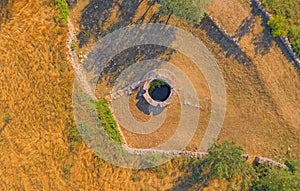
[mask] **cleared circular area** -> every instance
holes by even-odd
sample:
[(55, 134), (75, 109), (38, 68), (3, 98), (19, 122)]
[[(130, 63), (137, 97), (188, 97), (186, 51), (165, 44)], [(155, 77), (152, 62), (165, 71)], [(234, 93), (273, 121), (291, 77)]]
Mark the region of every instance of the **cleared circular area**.
[(150, 96), (153, 100), (162, 102), (166, 100), (167, 100), (171, 93), (171, 88), (169, 84), (162, 80), (158, 79), (154, 79), (154, 80), (150, 82), (148, 90), (148, 92)]

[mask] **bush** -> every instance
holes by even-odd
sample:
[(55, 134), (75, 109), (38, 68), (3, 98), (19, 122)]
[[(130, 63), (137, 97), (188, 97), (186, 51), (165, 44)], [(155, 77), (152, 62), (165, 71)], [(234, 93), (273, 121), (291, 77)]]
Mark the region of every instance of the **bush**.
[(272, 35), (275, 37), (287, 37), (289, 30), (289, 26), (287, 21), (284, 16), (279, 15), (275, 15), (273, 18), (272, 16), (268, 22), (268, 24), (272, 29)]
[(264, 173), (262, 173), (258, 171), (258, 173), (260, 177), (256, 183), (255, 181), (255, 186), (253, 186), (252, 190), (256, 190), (279, 191), (293, 191), (300, 190), (299, 177), (297, 179), (297, 176), (291, 172), (286, 169), (280, 169), (275, 167), (267, 166), (262, 167), (266, 170), (261, 171)]
[(75, 44), (71, 44), (70, 48), (71, 48), (72, 51), (74, 51), (77, 45)]
[[(239, 177), (243, 180), (240, 185), (243, 190), (247, 189), (252, 186), (252, 182), (256, 177), (254, 170), (246, 161), (242, 156), (243, 152), (242, 147), (236, 146), (229, 142), (225, 142), (219, 145), (215, 145), (209, 149), (209, 153), (208, 157), (204, 161), (204, 166), (209, 169), (208, 177), (213, 178), (232, 180)], [(239, 186), (237, 185), (231, 185), (234, 186)]]
[[(272, 34), (275, 36), (287, 36), (289, 39), (295, 53), (300, 57), (300, 4), (298, 0), (287, 0), (283, 1), (277, 0), (262, 0), (262, 2), (268, 12), (269, 12), (275, 17), (271, 18), (270, 25), (271, 27), (276, 26), (272, 30)], [(279, 26), (279, 30), (275, 28)], [(277, 17), (282, 17), (280, 18)]]
[(67, 0), (55, 0), (55, 3), (60, 13), (60, 16), (57, 18), (61, 21), (65, 23), (67, 23), (68, 19), (69, 12), (68, 5), (66, 1)]
[(186, 19), (188, 22), (193, 23), (199, 23), (204, 15), (204, 8), (210, 5), (212, 1), (213, 0), (158, 0), (158, 3), (161, 5), (159, 10), (159, 14), (166, 15), (168, 15), (173, 14), (182, 19)]

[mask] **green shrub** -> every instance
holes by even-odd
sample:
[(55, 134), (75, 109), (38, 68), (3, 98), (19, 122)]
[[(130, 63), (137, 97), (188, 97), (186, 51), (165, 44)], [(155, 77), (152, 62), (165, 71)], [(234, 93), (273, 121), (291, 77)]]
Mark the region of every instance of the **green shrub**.
[[(283, 1), (279, 0), (262, 0), (262, 2), (268, 12), (270, 12), (274, 17), (270, 19), (272, 20), (269, 25), (272, 27), (276, 27), (272, 29), (272, 34), (275, 36), (287, 36), (289, 39), (295, 53), (300, 57), (300, 4), (298, 0), (287, 0)], [(280, 17), (282, 18), (277, 18)]]
[(67, 0), (55, 0), (55, 4), (57, 7), (60, 13), (60, 16), (57, 18), (61, 21), (65, 23), (67, 23), (68, 19), (69, 12), (68, 5), (66, 1)]
[(71, 44), (70, 48), (71, 48), (72, 51), (74, 51), (77, 46), (76, 44)]
[(111, 111), (109, 107), (108, 103), (106, 99), (102, 99), (102, 100), (96, 102), (96, 108), (99, 120), (101, 125), (104, 129), (108, 136), (113, 140), (119, 144), (121, 144), (121, 135), (118, 129), (117, 124), (114, 119)]
[(264, 171), (263, 169), (262, 171), (259, 166), (258, 169), (259, 169), (257, 172), (260, 178), (257, 180), (251, 190), (259, 190), (264, 191), (262, 190), (273, 191), (295, 191), (300, 190), (299, 177), (295, 174), (291, 172), (286, 169), (280, 169), (276, 167), (270, 166), (263, 166)]
[(159, 10), (159, 14), (166, 15), (168, 15), (173, 14), (182, 19), (186, 19), (189, 23), (199, 23), (204, 15), (204, 8), (210, 5), (212, 1), (213, 0), (157, 0), (157, 2), (161, 5)]
[(273, 18), (272, 16), (268, 22), (268, 24), (272, 29), (272, 35), (275, 37), (287, 37), (289, 30), (289, 26), (287, 21), (285, 17), (281, 15), (275, 15)]

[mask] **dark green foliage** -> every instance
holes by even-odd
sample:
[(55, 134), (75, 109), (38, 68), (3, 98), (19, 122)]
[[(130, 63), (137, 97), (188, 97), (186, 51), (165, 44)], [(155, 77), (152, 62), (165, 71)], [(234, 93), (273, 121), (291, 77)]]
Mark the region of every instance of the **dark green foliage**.
[(252, 189), (250, 190), (273, 191), (296, 191), (300, 190), (300, 179), (299, 174), (293, 173), (290, 171), (286, 169), (280, 169), (276, 167), (266, 166), (262, 166), (263, 170), (262, 171), (261, 167), (257, 167), (257, 174), (258, 174), (260, 178), (256, 181)]
[(109, 137), (119, 144), (121, 144), (121, 135), (119, 131), (116, 123), (114, 119), (111, 111), (108, 104), (107, 100), (103, 99), (101, 100), (96, 102), (96, 108), (99, 120), (100, 120), (101, 126), (102, 126)]
[(298, 55), (300, 58), (300, 23), (299, 26), (292, 26), (289, 30), (289, 39), (294, 50)]
[(214, 145), (210, 150), (209, 148), (209, 153), (208, 157), (204, 161), (204, 166), (209, 168), (209, 173), (208, 177), (215, 178), (231, 180), (238, 177), (242, 177), (242, 182), (240, 186), (241, 188), (245, 189), (249, 188), (252, 184), (252, 180), (256, 178), (253, 168), (249, 165), (243, 157), (242, 158), (243, 151), (242, 147), (236, 146), (228, 142), (223, 143), (218, 145), (218, 144)]
[(157, 0), (157, 1), (161, 6), (159, 10), (159, 14), (166, 15), (174, 14), (175, 15), (180, 18), (185, 19), (191, 23), (199, 23), (204, 15), (204, 8), (210, 5), (212, 1), (213, 0)]
[(233, 146), (234, 145), (228, 142), (224, 142), (223, 144), (213, 146), (209, 151), (209, 156), (205, 160), (205, 166), (206, 164), (210, 168), (211, 172), (210, 173), (213, 177), (220, 178), (230, 179), (240, 175), (247, 165), (246, 161), (242, 158), (243, 150), (241, 147)]
[(149, 86), (148, 91), (150, 95), (152, 95), (152, 91), (153, 92), (155, 88), (159, 88), (163, 86), (169, 86), (167, 83), (161, 80), (158, 80), (156, 79), (152, 81)]
[(58, 9), (59, 9), (60, 14), (61, 15), (57, 18), (64, 23), (67, 23), (69, 12), (68, 5), (66, 1), (67, 0), (55, 0), (55, 3)]

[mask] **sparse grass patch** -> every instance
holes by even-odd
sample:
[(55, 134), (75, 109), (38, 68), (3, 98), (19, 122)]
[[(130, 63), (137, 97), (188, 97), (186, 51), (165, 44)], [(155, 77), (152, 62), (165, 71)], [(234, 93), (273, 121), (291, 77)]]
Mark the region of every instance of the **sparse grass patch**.
[(105, 165), (105, 161), (101, 158), (97, 156), (95, 156), (94, 159), (95, 168), (97, 168), (103, 165), (104, 163)]
[(134, 171), (131, 177), (131, 178), (133, 182), (139, 182), (141, 179), (141, 174), (140, 176), (139, 171)]
[(80, 144), (82, 142), (82, 138), (76, 126), (72, 128), (71, 127), (70, 133), (68, 137), (68, 138), (71, 143), (69, 144), (71, 144), (71, 148), (74, 148), (76, 144)]
[(64, 172), (65, 174), (69, 174), (72, 167), (74, 166), (75, 162), (73, 159), (71, 163), (66, 163), (64, 168)]
[(10, 114), (8, 113), (6, 113), (3, 118), (3, 120), (5, 123), (9, 123), (10, 122), (12, 118)]

